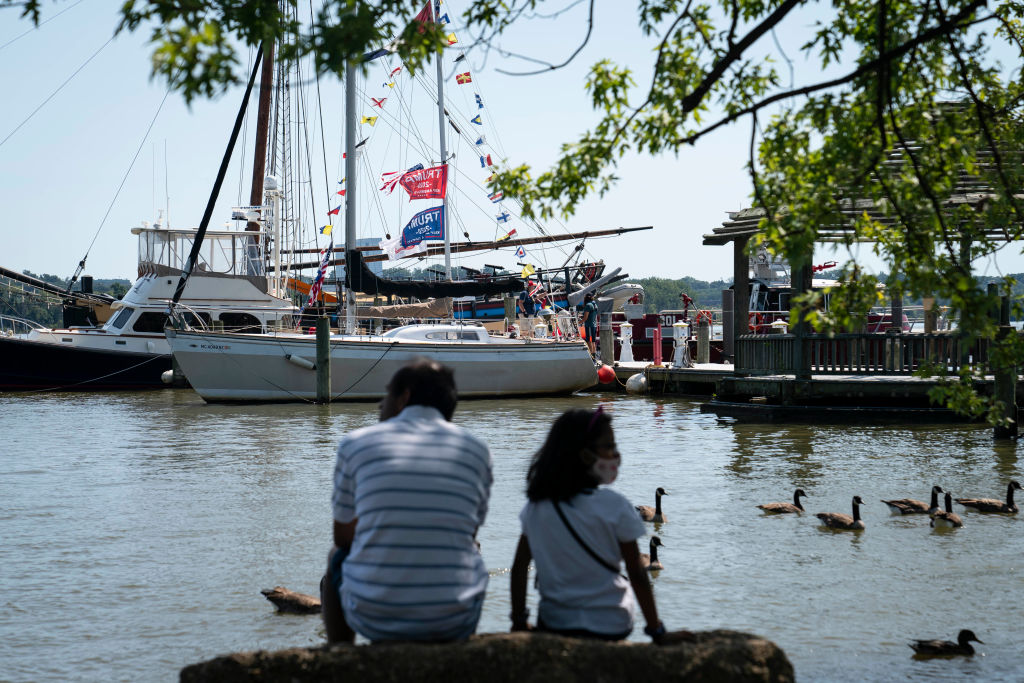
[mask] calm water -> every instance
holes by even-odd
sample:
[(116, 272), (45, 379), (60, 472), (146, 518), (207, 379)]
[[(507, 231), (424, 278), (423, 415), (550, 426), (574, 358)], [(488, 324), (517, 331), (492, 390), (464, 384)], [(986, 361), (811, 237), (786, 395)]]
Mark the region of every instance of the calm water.
[[(492, 579), (480, 631), (507, 630), (509, 566), (514, 552), (527, 463), (555, 414), (567, 407), (604, 405), (612, 413), (625, 464), (616, 488), (638, 503), (653, 504), (653, 489), (665, 486), (667, 523), (660, 527), (666, 569), (654, 580), (658, 604), (668, 628), (731, 628), (762, 634), (784, 647), (802, 681), (925, 680), (1024, 681), (1021, 597), (1024, 593), (1024, 517), (965, 514), (965, 528), (948, 532), (931, 531), (925, 518), (891, 518), (879, 498), (922, 497), (937, 483), (958, 495), (1002, 497), (1008, 479), (1024, 477), (1014, 445), (995, 445), (981, 427), (753, 426), (723, 422), (699, 413), (697, 402), (591, 395), (564, 399), (462, 403), (455, 420), (487, 438), (493, 450), (496, 478), (490, 515), (479, 536)], [(279, 616), (258, 591), (278, 584), (315, 594), (330, 534), (330, 492), (334, 445), (345, 431), (376, 420), (374, 405), (208, 406), (188, 390), (150, 393), (78, 395), (0, 395), (0, 606), (0, 681), (94, 680), (173, 681), (183, 665), (233, 651), (317, 645), (324, 639), (318, 617)], [(764, 518), (754, 504), (789, 499), (794, 488), (805, 488), (808, 511), (848, 511), (852, 494), (863, 496), (868, 529), (860, 534), (823, 532), (812, 515)], [(915, 661), (906, 643), (910, 638), (951, 637), (961, 628), (972, 628), (985, 643), (975, 659)]]

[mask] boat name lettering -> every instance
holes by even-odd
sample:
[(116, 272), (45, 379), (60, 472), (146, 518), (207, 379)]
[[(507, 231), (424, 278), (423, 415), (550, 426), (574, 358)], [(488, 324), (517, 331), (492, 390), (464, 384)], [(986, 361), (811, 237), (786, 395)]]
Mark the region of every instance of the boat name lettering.
[(231, 348), (231, 345), (221, 344), (211, 344), (206, 343), (198, 345), (203, 349), (220, 350), (226, 350)]

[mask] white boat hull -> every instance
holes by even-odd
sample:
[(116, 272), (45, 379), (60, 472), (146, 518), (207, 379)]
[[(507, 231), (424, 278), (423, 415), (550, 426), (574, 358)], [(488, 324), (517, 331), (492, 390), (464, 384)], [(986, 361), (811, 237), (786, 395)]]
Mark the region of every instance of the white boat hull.
[[(565, 342), (514, 340), (499, 342), (429, 342), (377, 337), (335, 336), (331, 339), (331, 400), (374, 400), (383, 397), (389, 379), (400, 367), (418, 358), (429, 357), (453, 369), (459, 397), (505, 397), (569, 393), (596, 385), (596, 369), (583, 341)], [(249, 335), (167, 330), (171, 350), (193, 388), (208, 402), (256, 402), (316, 400), (316, 371), (307, 366), (316, 362), (316, 343), (313, 335)]]

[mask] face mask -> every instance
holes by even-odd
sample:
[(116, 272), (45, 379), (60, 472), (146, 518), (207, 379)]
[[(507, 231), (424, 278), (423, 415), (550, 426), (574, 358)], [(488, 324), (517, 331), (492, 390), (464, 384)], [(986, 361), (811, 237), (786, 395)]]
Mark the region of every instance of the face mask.
[(601, 484), (608, 485), (612, 483), (616, 480), (621, 461), (621, 456), (616, 456), (612, 458), (597, 458), (591, 467), (590, 472)]

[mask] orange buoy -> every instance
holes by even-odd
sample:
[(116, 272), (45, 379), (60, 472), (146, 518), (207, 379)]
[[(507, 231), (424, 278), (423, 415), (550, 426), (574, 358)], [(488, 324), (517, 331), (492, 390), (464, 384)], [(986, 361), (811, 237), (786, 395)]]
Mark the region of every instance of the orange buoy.
[(603, 384), (608, 384), (614, 382), (616, 378), (616, 374), (613, 368), (607, 365), (601, 365), (597, 371), (599, 381)]

